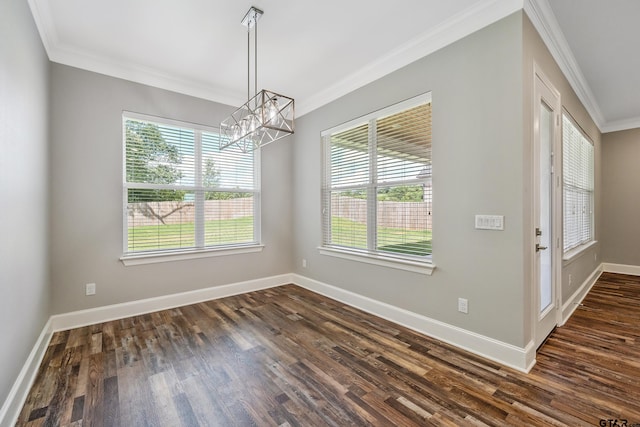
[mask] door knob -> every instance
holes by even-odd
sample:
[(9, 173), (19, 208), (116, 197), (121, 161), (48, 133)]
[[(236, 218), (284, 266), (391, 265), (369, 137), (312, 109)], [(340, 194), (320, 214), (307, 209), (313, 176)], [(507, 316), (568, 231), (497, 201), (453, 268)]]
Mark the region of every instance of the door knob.
[(535, 249), (536, 247), (536, 252), (539, 252), (541, 250), (545, 250), (548, 248), (545, 246), (540, 246), (540, 244), (536, 244)]

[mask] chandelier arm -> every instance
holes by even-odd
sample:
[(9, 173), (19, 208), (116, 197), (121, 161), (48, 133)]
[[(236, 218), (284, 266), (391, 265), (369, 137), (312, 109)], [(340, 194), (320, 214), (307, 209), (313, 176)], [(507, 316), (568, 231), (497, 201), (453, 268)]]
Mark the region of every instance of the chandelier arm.
[[(293, 98), (288, 97), (265, 90), (258, 91), (258, 45), (257, 22), (264, 12), (252, 6), (243, 19), (241, 23), (247, 27), (247, 102), (222, 121), (220, 126), (221, 134), (221, 149), (234, 145), (243, 153), (249, 152), (294, 133), (294, 127), (295, 111)], [(253, 98), (251, 94), (251, 30), (254, 26), (254, 87)]]
[(251, 96), (250, 87), (250, 29), (248, 26), (247, 31), (247, 100), (249, 100)]
[(258, 21), (257, 16), (255, 21), (254, 36), (254, 96), (257, 95), (257, 90), (258, 84), (257, 86), (258, 64)]

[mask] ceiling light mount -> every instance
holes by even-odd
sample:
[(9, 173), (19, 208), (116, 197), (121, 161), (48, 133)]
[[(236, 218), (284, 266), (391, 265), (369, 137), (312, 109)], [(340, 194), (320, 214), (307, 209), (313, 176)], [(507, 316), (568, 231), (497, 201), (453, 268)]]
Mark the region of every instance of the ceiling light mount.
[[(222, 138), (221, 149), (234, 145), (238, 146), (243, 152), (249, 152), (294, 133), (294, 126), (295, 106), (294, 99), (265, 89), (257, 91), (257, 25), (264, 12), (252, 6), (240, 22), (247, 28), (247, 102), (237, 109), (231, 115), (221, 122), (220, 129)], [(251, 39), (250, 34), (253, 29), (254, 35), (253, 49), (254, 53), (254, 93), (251, 97)]]
[(252, 6), (241, 21), (241, 24), (245, 26), (250, 31), (257, 23), (264, 13), (262, 10), (256, 8), (256, 7)]

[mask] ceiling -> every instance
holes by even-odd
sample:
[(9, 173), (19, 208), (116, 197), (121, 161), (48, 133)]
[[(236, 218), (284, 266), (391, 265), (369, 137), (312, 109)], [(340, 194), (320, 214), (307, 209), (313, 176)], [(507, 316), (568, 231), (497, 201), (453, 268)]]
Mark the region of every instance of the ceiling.
[(591, 102), (596, 111), (590, 111), (595, 121), (600, 123), (600, 127), (603, 132), (623, 129), (640, 127), (640, 56), (638, 50), (640, 39), (640, 27), (637, 22), (640, 17), (640, 0), (546, 0), (563, 34), (556, 36), (561, 44), (563, 35), (569, 49), (563, 54), (568, 57), (572, 55), (582, 75), (582, 85), (590, 91)]
[(231, 105), (241, 105), (247, 97), (247, 32), (240, 22), (252, 4), (265, 11), (258, 25), (258, 86), (296, 98), (296, 114), (302, 115), (445, 46), (524, 7), (545, 41), (565, 72), (572, 71), (569, 79), (601, 130), (622, 123), (640, 125), (640, 100), (630, 88), (640, 87), (640, 73), (636, 73), (640, 60), (631, 44), (639, 39), (640, 31), (632, 20), (640, 16), (640, 2), (633, 0), (407, 0), (384, 1), (358, 0), (325, 0), (321, 2), (306, 0), (113, 0), (107, 1), (65, 0), (28, 0), (47, 53), (51, 61)]

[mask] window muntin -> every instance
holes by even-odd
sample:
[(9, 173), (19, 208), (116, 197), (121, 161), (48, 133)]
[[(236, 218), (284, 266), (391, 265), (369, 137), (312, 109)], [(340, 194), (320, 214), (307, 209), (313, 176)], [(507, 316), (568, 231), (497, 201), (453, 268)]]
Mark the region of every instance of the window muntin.
[(594, 240), (594, 147), (592, 143), (575, 123), (569, 115), (563, 113), (563, 125), (562, 129), (563, 149), (563, 246), (564, 252), (577, 248)]
[(324, 147), (325, 169), (323, 192), (323, 246), (349, 250), (359, 253), (429, 262), (431, 257), (431, 212), (432, 204), (431, 181), (431, 99), (429, 93), (371, 114), (322, 133)]
[(258, 152), (244, 153), (233, 146), (220, 151), (221, 137), (215, 129), (176, 121), (155, 118), (134, 113), (125, 113), (123, 117), (124, 155), (124, 253), (129, 255), (148, 252), (187, 251), (217, 248), (227, 248), (255, 244), (259, 241), (258, 224), (259, 195), (256, 167)]

